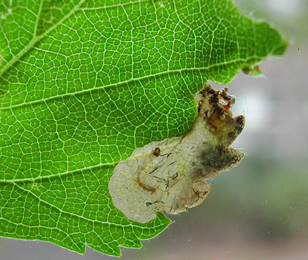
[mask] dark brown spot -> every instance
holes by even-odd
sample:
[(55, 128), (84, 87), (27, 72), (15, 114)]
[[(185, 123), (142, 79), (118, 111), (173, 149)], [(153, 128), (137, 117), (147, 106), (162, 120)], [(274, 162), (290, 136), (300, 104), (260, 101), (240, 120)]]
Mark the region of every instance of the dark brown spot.
[(178, 173), (176, 173), (170, 178), (173, 180), (174, 180), (178, 177)]
[(222, 145), (218, 145), (217, 148), (217, 149), (219, 153), (219, 155), (222, 155), (225, 150), (225, 146), (221, 144)]
[(228, 135), (229, 139), (234, 140), (236, 136), (234, 132), (229, 132)]
[(219, 116), (220, 116), (224, 114), (224, 109), (222, 107), (218, 106), (217, 105), (214, 109), (214, 113)]
[(156, 201), (152, 202), (146, 202), (146, 206), (148, 206), (158, 203), (160, 201)]
[(211, 96), (210, 101), (213, 105), (214, 104), (218, 103), (219, 99), (219, 97), (217, 93), (215, 91), (213, 95), (212, 93), (212, 98)]
[(209, 94), (214, 95), (216, 93), (214, 89), (212, 89), (211, 85), (206, 85), (205, 89), (203, 90), (203, 94), (205, 92)]
[(225, 101), (229, 101), (233, 99), (233, 97), (229, 95), (228, 94), (228, 88), (226, 88), (222, 91), (221, 96)]
[(244, 117), (243, 116), (239, 116), (237, 117), (236, 118), (236, 123), (242, 125), (244, 124)]
[(161, 155), (160, 154), (161, 151), (159, 147), (156, 147), (153, 152), (153, 155), (157, 157)]
[(249, 74), (251, 72), (251, 68), (247, 67), (246, 67), (242, 69), (243, 73), (245, 74)]

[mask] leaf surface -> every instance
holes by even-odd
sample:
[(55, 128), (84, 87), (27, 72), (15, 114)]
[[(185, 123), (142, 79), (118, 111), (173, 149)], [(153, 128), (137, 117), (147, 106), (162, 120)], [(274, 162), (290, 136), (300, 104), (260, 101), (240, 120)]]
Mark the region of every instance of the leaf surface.
[(188, 131), (197, 115), (197, 105), (192, 98), (209, 80), (224, 84), (229, 83), (240, 70), (251, 67), (272, 55), (282, 55), (287, 45), (277, 31), (264, 22), (255, 22), (243, 16), (230, 0), (164, 0), (160, 1), (112, 0), (30, 1), (5, 0), (0, 3), (0, 205), (0, 236), (13, 238), (48, 241), (83, 254), (86, 246), (109, 255), (120, 256), (120, 246), (138, 248), (142, 246), (140, 240), (153, 238), (170, 224), (170, 220), (162, 214), (149, 223), (143, 224), (127, 220), (122, 213), (113, 206), (108, 191), (108, 182), (117, 163), (131, 155), (134, 150), (151, 142), (174, 136), (180, 136)]

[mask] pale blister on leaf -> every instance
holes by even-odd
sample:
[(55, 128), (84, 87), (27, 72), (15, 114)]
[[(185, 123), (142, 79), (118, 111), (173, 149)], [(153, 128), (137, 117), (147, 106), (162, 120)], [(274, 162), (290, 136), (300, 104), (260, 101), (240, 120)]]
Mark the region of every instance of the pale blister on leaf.
[(239, 151), (229, 147), (244, 128), (244, 116), (238, 116), (233, 118), (230, 109), (231, 104), (236, 100), (227, 94), (227, 90), (221, 91), (215, 91), (208, 85), (205, 89), (196, 95), (196, 99), (199, 103), (198, 116), (189, 132), (182, 136), (170, 138), (160, 141), (150, 143), (143, 147), (135, 150), (130, 157), (122, 161), (115, 167), (113, 175), (109, 183), (109, 190), (114, 206), (124, 213), (128, 219), (142, 223), (146, 223), (155, 218), (157, 212), (164, 211), (173, 214), (181, 213), (189, 208), (199, 205), (207, 196), (212, 186), (207, 181), (221, 172), (236, 166), (243, 159), (244, 154)]

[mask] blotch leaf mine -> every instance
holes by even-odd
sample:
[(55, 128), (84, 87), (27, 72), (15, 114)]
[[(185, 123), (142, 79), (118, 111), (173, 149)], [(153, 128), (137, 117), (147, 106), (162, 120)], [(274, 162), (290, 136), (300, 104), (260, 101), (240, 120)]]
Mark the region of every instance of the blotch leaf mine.
[[(196, 95), (198, 103), (198, 115), (191, 129), (182, 136), (169, 138), (161, 141), (152, 142), (143, 147), (138, 149), (128, 158), (120, 162), (115, 168), (109, 184), (109, 190), (113, 203), (128, 219), (142, 223), (146, 223), (154, 219), (157, 212), (165, 211), (171, 214), (178, 214), (198, 205), (204, 200), (210, 191), (211, 186), (208, 181), (222, 171), (226, 171), (235, 166), (243, 159), (244, 154), (234, 149), (229, 147), (238, 135), (242, 132), (244, 125), (244, 116), (238, 116), (233, 119), (230, 109), (231, 104), (236, 100), (227, 94), (227, 90), (221, 91), (214, 91), (208, 84), (205, 89)], [(226, 105), (221, 104), (219, 100), (227, 101)]]

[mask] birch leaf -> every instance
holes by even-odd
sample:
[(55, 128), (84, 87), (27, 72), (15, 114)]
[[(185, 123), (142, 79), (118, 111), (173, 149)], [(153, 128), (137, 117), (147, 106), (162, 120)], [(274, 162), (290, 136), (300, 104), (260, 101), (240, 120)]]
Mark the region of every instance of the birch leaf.
[(48, 241), (77, 252), (84, 253), (86, 246), (103, 253), (116, 256), (121, 256), (120, 247), (141, 248), (140, 240), (153, 238), (165, 229), (171, 221), (160, 212), (155, 219), (143, 224), (129, 220), (113, 204), (108, 189), (108, 184), (117, 163), (129, 157), (136, 148), (140, 148), (151, 142), (182, 135), (189, 131), (197, 115), (197, 104), (194, 100), (194, 95), (203, 88), (208, 80), (227, 85), (242, 69), (252, 68), (271, 55), (282, 55), (287, 45), (278, 32), (265, 22), (255, 22), (241, 14), (230, 0), (138, 0), (72, 0), (68, 1), (34, 0), (1, 0), (0, 5), (0, 225), (0, 236), (19, 239)]

